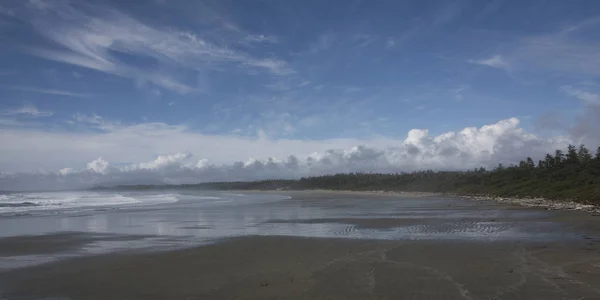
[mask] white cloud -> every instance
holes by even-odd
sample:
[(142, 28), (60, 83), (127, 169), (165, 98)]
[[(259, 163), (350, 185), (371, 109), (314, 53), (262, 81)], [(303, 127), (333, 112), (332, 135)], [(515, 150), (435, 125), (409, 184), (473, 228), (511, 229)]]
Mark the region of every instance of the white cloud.
[(95, 114), (90, 115), (78, 113), (73, 116), (73, 120), (77, 123), (83, 124), (93, 128), (100, 129), (106, 131), (112, 130), (117, 128), (120, 124), (119, 122), (109, 121), (106, 120), (102, 117)]
[(0, 129), (0, 136), (11, 143), (0, 143), (0, 170), (7, 172), (33, 172), (39, 169), (58, 170), (67, 167), (75, 167), (99, 157), (119, 165), (149, 161), (161, 153), (165, 154), (187, 152), (197, 157), (209, 159), (212, 163), (225, 163), (254, 157), (258, 159), (265, 159), (269, 157), (285, 157), (291, 154), (302, 154), (334, 148), (344, 148), (364, 142), (369, 144), (383, 146), (391, 143), (390, 139), (378, 139), (363, 141), (352, 139), (334, 139), (322, 141), (305, 141), (285, 139), (271, 140), (264, 131), (260, 138), (220, 135), (208, 135), (195, 132), (182, 125), (172, 125), (161, 123), (122, 124), (118, 122), (107, 120), (95, 115), (77, 115), (73, 120), (77, 130), (75, 132), (53, 131), (32, 128), (16, 129)]
[(556, 34), (524, 39), (512, 55), (523, 64), (532, 65), (538, 68), (555, 71), (572, 75), (592, 75), (596, 76), (600, 75), (600, 43), (589, 41), (583, 41), (572, 38), (567, 35)]
[[(6, 176), (0, 183), (0, 189), (51, 188), (82, 187), (99, 184), (168, 183), (191, 183), (205, 181), (234, 180), (248, 180), (268, 178), (293, 178), (330, 173), (358, 171), (395, 172), (428, 169), (469, 169), (481, 166), (492, 167), (500, 163), (514, 163), (527, 156), (537, 158), (573, 141), (565, 137), (541, 138), (527, 132), (519, 126), (519, 119), (512, 118), (478, 128), (472, 127), (456, 132), (448, 132), (432, 137), (426, 128), (409, 130), (405, 139), (340, 140), (310, 141), (285, 140), (253, 139), (230, 136), (211, 136), (190, 132), (186, 127), (154, 123), (127, 126), (121, 125), (105, 133), (62, 133), (25, 130), (0, 130), (0, 134), (12, 142), (0, 145), (0, 169), (10, 170), (11, 166), (21, 168), (12, 171), (25, 171), (23, 167), (30, 166), (29, 170), (47, 169), (62, 170), (55, 173), (22, 173)], [(75, 167), (85, 160), (92, 161), (80, 170)], [(166, 153), (155, 158), (152, 153)]]
[(581, 38), (587, 34), (592, 34), (599, 30), (600, 18), (594, 17), (569, 26), (565, 29), (540, 35), (520, 37), (510, 42), (503, 43), (498, 50), (502, 55), (497, 55), (481, 60), (467, 60), (469, 62), (507, 70), (534, 72), (550, 72), (554, 78), (558, 75), (579, 77), (584, 76), (600, 76), (600, 43), (595, 39)]
[(585, 104), (590, 105), (600, 105), (600, 94), (596, 93), (590, 92), (584, 89), (578, 88), (574, 86), (566, 85), (568, 86), (562, 86), (561, 89), (563, 92), (572, 97), (574, 97), (584, 102)]
[(27, 122), (19, 121), (13, 118), (0, 118), (0, 125), (5, 126), (15, 127), (19, 127), (34, 126), (39, 125), (39, 123)]
[(468, 85), (462, 84), (457, 88), (449, 90), (454, 94), (454, 99), (458, 101), (461, 101), (465, 99), (464, 93), (470, 89), (470, 86)]
[(210, 166), (209, 165), (209, 164), (207, 159), (202, 159), (198, 160), (198, 161), (195, 166), (198, 169), (202, 169)]
[(335, 42), (336, 39), (334, 35), (330, 33), (324, 33), (319, 36), (318, 40), (310, 45), (309, 48), (308, 52), (311, 54), (315, 54), (319, 52), (327, 50), (332, 47)]
[(244, 63), (247, 65), (264, 68), (270, 71), (271, 73), (279, 75), (286, 75), (294, 73), (294, 70), (289, 67), (287, 63), (281, 60), (275, 59), (259, 59), (257, 60), (248, 60)]
[[(139, 82), (149, 82), (158, 86), (183, 94), (199, 91), (194, 83), (187, 82), (173, 73), (167, 73), (163, 70), (189, 69), (199, 71), (238, 65), (244, 65), (267, 71), (275, 75), (284, 75), (293, 72), (286, 62), (273, 58), (262, 59), (232, 48), (226, 44), (213, 42), (194, 33), (168, 28), (159, 28), (143, 23), (124, 13), (112, 8), (80, 3), (76, 6), (70, 1), (38, 1), (28, 10), (18, 16), (25, 21), (30, 22), (39, 33), (59, 47), (30, 49), (32, 54), (51, 60), (62, 62), (103, 72), (114, 75), (132, 79)], [(122, 59), (114, 53), (122, 53), (141, 57), (158, 62), (160, 66), (168, 66), (168, 68), (143, 69)], [(273, 40), (267, 36), (250, 36), (255, 40)], [(235, 40), (229, 41), (232, 46)]]
[(415, 37), (423, 30), (421, 26), (418, 22), (412, 22), (409, 27), (409, 28), (402, 32), (394, 36), (387, 37), (385, 45), (385, 49), (389, 50), (395, 48), (399, 47), (405, 44), (411, 39)]
[(580, 31), (588, 29), (595, 30), (594, 26), (595, 28), (599, 23), (600, 25), (600, 16), (596, 16), (591, 18), (585, 19), (579, 22), (566, 27), (566, 28), (559, 32), (562, 34), (567, 34), (576, 31)]
[(278, 41), (277, 37), (268, 35), (258, 34), (249, 34), (242, 39), (242, 43), (277, 43)]
[(67, 175), (72, 174), (78, 172), (72, 168), (64, 168), (58, 171), (59, 174), (64, 176)]
[[(87, 170), (90, 170), (97, 173), (103, 174), (107, 171), (109, 167), (109, 163), (101, 157), (88, 163), (87, 164)], [(64, 170), (66, 169), (61, 169)]]
[(137, 169), (151, 169), (149, 170), (162, 169), (172, 167), (183, 167), (185, 162), (189, 160), (193, 156), (189, 153), (177, 153), (173, 154), (167, 155), (162, 155), (158, 156), (155, 160), (137, 165)]
[(46, 111), (41, 111), (37, 109), (38, 108), (33, 105), (24, 105), (24, 106), (14, 109), (1, 110), (0, 115), (26, 115), (36, 117), (43, 117), (52, 116), (54, 112)]
[(73, 97), (84, 98), (92, 97), (92, 95), (61, 90), (51, 89), (47, 89), (32, 87), (24, 86), (4, 85), (0, 85), (0, 88), (20, 91), (45, 94), (54, 95)]
[(509, 71), (511, 70), (511, 66), (505, 60), (502, 56), (498, 55), (495, 55), (491, 57), (486, 59), (476, 60), (468, 60), (469, 63), (477, 64)]
[(395, 39), (391, 38), (389, 38), (386, 40), (386, 44), (385, 48), (388, 49), (393, 48), (396, 44), (396, 43)]
[(13, 11), (10, 9), (6, 8), (1, 5), (0, 6), (0, 15), (2, 15), (11, 16), (11, 17), (15, 15), (14, 11)]
[(366, 47), (368, 46), (379, 39), (377, 36), (368, 34), (357, 34), (352, 37), (353, 42), (355, 42), (357, 47), (360, 48)]

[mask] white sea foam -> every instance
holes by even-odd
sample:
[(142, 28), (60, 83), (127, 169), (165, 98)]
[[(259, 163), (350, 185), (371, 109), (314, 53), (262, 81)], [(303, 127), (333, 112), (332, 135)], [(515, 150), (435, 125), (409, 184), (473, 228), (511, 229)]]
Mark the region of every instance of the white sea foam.
[(0, 212), (23, 212), (41, 210), (50, 210), (54, 209), (58, 210), (67, 209), (93, 207), (109, 207), (127, 205), (148, 205), (175, 202), (179, 200), (177, 194), (173, 194), (147, 195), (139, 193), (125, 194), (121, 193), (101, 192), (92, 192), (83, 191), (79, 192), (49, 192), (27, 193), (20, 193), (0, 195)]

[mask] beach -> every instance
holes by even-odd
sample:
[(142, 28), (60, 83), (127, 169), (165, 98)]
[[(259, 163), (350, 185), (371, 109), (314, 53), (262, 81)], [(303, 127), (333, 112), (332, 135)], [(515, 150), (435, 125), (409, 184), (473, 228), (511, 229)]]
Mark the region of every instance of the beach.
[[(246, 202), (199, 202), (190, 197), (175, 203), (61, 215), (48, 215), (29, 217), (4, 217), (0, 223), (44, 227), (57, 223), (78, 225), (48, 232), (17, 231), (0, 239), (0, 262), (6, 267), (0, 274), (0, 299), (500, 299), (600, 299), (600, 241), (598, 219), (582, 211), (553, 211), (494, 203), (433, 196), (413, 197), (409, 195), (373, 195), (360, 193), (306, 192), (280, 192), (278, 197), (253, 192)], [(220, 193), (201, 197), (228, 198)], [(8, 264), (29, 259), (28, 265)], [(36, 258), (59, 258), (50, 261)]]

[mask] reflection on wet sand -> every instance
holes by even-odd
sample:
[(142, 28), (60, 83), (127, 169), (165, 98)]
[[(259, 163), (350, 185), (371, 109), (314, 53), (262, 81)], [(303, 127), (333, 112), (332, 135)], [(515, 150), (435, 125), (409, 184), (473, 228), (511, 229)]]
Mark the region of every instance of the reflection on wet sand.
[[(254, 235), (391, 240), (445, 240), (498, 241), (567, 239), (578, 235), (548, 220), (554, 213), (546, 211), (516, 208), (451, 198), (429, 197), (414, 198), (399, 196), (340, 193), (290, 192), (284, 195), (268, 193), (231, 194), (214, 192), (178, 193), (179, 202), (141, 207), (133, 206), (107, 210), (103, 209), (47, 212), (24, 217), (0, 217), (0, 236), (8, 237), (13, 236), (51, 234), (62, 232), (84, 232), (117, 235), (144, 236), (135, 240), (101, 239), (88, 240), (75, 251), (70, 250), (69, 255), (82, 255), (126, 249), (156, 249), (198, 245), (208, 243), (225, 238)], [(144, 196), (158, 198), (158, 193)], [(0, 262), (12, 259), (5, 255)], [(174, 193), (170, 192), (168, 197), (173, 197)]]

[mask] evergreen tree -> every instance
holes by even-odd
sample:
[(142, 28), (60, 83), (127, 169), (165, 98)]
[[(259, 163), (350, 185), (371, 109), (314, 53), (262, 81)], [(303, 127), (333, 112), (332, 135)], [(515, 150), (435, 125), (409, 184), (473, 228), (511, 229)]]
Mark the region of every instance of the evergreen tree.
[(532, 169), (535, 168), (535, 164), (532, 158), (531, 157), (527, 157), (526, 162), (526, 168)]
[(561, 165), (563, 163), (564, 159), (564, 155), (562, 150), (558, 149), (555, 151), (554, 162), (555, 160), (554, 166), (557, 167)]
[(575, 146), (570, 144), (568, 147), (568, 152), (567, 150), (566, 158), (565, 162), (568, 164), (574, 164), (579, 162), (577, 150)]
[(580, 145), (578, 152), (578, 157), (580, 162), (584, 164), (587, 163), (592, 160), (592, 156), (588, 149), (582, 144), (583, 145)]
[(537, 168), (541, 169), (545, 169), (547, 168), (546, 163), (546, 161), (544, 160), (539, 160), (538, 163)]
[(545, 164), (546, 168), (553, 168), (555, 165), (555, 160), (553, 156), (549, 154), (546, 154), (545, 159)]

